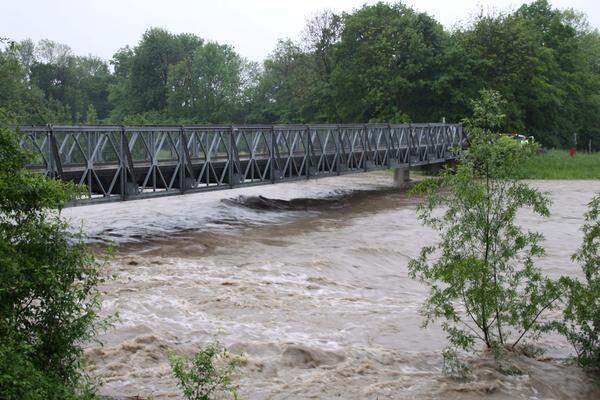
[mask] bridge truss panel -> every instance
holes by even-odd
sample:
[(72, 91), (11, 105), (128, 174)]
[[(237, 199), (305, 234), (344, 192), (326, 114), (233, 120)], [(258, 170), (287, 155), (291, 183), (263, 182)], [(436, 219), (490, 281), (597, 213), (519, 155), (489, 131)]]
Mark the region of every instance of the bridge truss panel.
[(219, 189), (337, 175), (403, 166), (443, 163), (455, 159), (466, 143), (461, 124), (323, 124), (319, 125), (187, 125), (183, 126), (53, 125), (17, 127), (21, 146), (31, 154), (28, 168), (54, 178), (72, 182), (85, 186), (88, 195), (81, 202), (121, 200)]

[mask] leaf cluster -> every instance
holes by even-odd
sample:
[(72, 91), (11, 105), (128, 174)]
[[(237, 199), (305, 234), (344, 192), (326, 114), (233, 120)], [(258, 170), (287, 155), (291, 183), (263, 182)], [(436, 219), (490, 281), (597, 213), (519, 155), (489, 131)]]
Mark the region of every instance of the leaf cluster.
[(232, 381), (233, 375), (241, 364), (241, 358), (231, 353), (219, 343), (215, 342), (203, 348), (192, 357), (179, 356), (173, 353), (169, 357), (172, 373), (178, 381), (178, 385), (187, 400), (210, 400), (225, 394), (230, 394), (235, 398), (237, 398), (235, 387)]
[(75, 186), (46, 179), (23, 168), (28, 156), (19, 148), (17, 134), (3, 127), (0, 131), (0, 399), (55, 399), (85, 397), (87, 383), (82, 371), (82, 346), (85, 341), (90, 340), (101, 325), (97, 319), (100, 302), (97, 285), (102, 282), (101, 264), (84, 244), (81, 235), (70, 231), (66, 223), (56, 211), (80, 192)]

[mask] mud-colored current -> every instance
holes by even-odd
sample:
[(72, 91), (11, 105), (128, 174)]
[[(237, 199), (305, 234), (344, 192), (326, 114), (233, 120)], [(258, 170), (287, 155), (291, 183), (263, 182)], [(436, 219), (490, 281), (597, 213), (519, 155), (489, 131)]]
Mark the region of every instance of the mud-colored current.
[[(421, 226), (415, 216), (416, 200), (393, 188), (389, 173), (371, 173), (342, 177), (166, 198), (73, 208), (65, 211), (74, 226), (82, 226), (94, 243), (117, 242), (118, 255), (108, 267), (118, 277), (104, 286), (103, 314), (118, 313), (119, 321), (100, 337), (103, 347), (92, 343), (86, 351), (89, 372), (103, 380), (102, 395), (118, 397), (180, 398), (167, 362), (168, 349), (190, 355), (215, 338), (234, 351), (243, 353), (246, 360), (236, 380), (241, 399), (383, 399), (444, 398), (448, 399), (501, 398), (544, 399), (600, 399), (600, 391), (585, 374), (567, 361), (572, 351), (562, 337), (544, 336), (540, 344), (549, 350), (541, 359), (521, 358), (516, 360), (524, 374), (511, 377), (497, 373), (486, 355), (473, 359), (474, 378), (463, 383), (444, 377), (440, 352), (447, 344), (439, 326), (422, 329), (418, 311), (427, 289), (407, 276), (407, 263), (425, 245), (437, 240), (434, 232)], [(542, 218), (525, 211), (518, 217), (523, 226), (544, 233), (547, 255), (538, 263), (549, 276), (580, 273), (569, 259), (580, 243), (585, 205), (600, 188), (600, 181), (539, 181), (532, 184), (549, 193), (553, 201), (551, 218)]]

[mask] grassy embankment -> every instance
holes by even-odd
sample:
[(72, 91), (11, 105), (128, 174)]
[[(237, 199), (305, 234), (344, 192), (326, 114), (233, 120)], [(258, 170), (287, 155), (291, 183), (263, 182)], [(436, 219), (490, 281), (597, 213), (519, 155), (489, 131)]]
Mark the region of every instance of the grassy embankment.
[(575, 153), (574, 157), (570, 157), (568, 152), (563, 150), (550, 150), (542, 154), (539, 154), (533, 157), (524, 164), (521, 169), (523, 179), (600, 179), (600, 152), (591, 153)]

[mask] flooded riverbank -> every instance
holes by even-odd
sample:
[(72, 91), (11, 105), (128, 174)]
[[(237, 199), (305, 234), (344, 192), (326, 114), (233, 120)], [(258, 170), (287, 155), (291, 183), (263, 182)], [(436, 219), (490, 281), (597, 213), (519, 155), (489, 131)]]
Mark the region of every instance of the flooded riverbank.
[[(64, 211), (77, 227), (80, 223), (95, 243), (118, 242), (119, 254), (109, 267), (119, 277), (104, 286), (104, 313), (119, 313), (119, 322), (101, 337), (104, 347), (92, 346), (86, 351), (90, 371), (104, 380), (103, 395), (178, 398), (178, 393), (165, 356), (168, 348), (190, 355), (215, 337), (232, 350), (243, 352), (246, 360), (239, 377), (239, 395), (246, 399), (329, 398), (359, 399), (438, 398), (476, 398), (485, 393), (492, 398), (596, 398), (600, 393), (583, 373), (563, 361), (571, 352), (562, 338), (551, 336), (541, 340), (549, 352), (543, 360), (521, 359), (524, 376), (503, 376), (494, 371), (486, 357), (475, 361), (476, 378), (471, 382), (455, 382), (442, 376), (440, 350), (447, 344), (440, 329), (434, 326), (423, 331), (418, 311), (427, 289), (407, 277), (407, 261), (418, 254), (421, 247), (435, 240), (433, 232), (419, 224), (415, 214), (416, 200), (393, 188), (389, 174), (371, 173), (325, 179), (150, 200), (75, 208)], [(581, 242), (580, 228), (586, 204), (600, 188), (600, 181), (543, 181), (533, 183), (553, 197), (552, 217), (543, 219), (526, 212), (519, 217), (524, 226), (544, 233), (547, 256), (538, 263), (551, 276), (580, 272), (568, 259)]]

